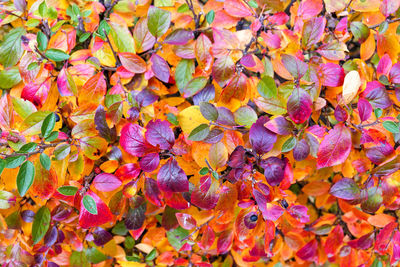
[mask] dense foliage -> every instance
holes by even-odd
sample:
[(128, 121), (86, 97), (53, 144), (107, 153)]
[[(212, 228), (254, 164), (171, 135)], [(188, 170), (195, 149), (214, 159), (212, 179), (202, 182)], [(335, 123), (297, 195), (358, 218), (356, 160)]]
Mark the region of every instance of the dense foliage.
[(1, 0), (0, 5), (1, 42), (0, 47), (0, 129), (0, 261), (3, 266), (170, 266), (305, 266), (335, 263), (341, 266), (395, 266), (400, 261), (400, 233), (398, 227), (400, 203), (400, 61), (400, 0), (208, 0), (102, 0), (96, 1), (38, 0)]

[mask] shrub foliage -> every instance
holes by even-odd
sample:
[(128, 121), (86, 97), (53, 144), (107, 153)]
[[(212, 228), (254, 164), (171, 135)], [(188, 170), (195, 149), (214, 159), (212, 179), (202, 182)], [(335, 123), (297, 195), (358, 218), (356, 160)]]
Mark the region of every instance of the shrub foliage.
[(37, 0), (3, 0), (0, 5), (1, 42), (0, 47), (0, 129), (0, 261), (6, 266), (180, 266), (276, 266), (336, 263), (342, 266), (387, 266), (397, 264), (400, 259), (400, 233), (398, 229), (400, 172), (400, 65), (398, 61), (400, 50), (400, 0), (204, 0), (103, 0), (95, 1)]

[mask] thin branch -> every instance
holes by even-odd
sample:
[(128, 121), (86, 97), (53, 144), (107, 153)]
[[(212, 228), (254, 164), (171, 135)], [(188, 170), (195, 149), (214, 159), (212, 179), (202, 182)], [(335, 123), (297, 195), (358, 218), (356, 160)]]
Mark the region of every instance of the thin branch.
[(11, 153), (13, 154), (8, 154), (0, 153), (0, 156), (4, 157), (1, 159), (4, 159), (17, 156), (24, 156), (27, 158), (28, 158), (33, 155), (41, 153), (46, 149), (48, 148), (55, 147), (60, 144), (68, 142), (68, 140), (63, 140), (61, 141), (56, 143), (52, 143), (48, 144), (38, 145), (37, 149), (35, 151), (23, 153), (17, 152)]
[(110, 47), (114, 57), (116, 61), (117, 66), (120, 66), (121, 64), (119, 59), (115, 51), (107, 34), (105, 29), (103, 29), (103, 32), (106, 37), (106, 39)]
[[(388, 20), (387, 19), (388, 24), (394, 23), (398, 21), (400, 21), (400, 18), (394, 18), (396, 19)], [(379, 24), (374, 25), (367, 27), (370, 29), (375, 29), (381, 25), (381, 23)]]

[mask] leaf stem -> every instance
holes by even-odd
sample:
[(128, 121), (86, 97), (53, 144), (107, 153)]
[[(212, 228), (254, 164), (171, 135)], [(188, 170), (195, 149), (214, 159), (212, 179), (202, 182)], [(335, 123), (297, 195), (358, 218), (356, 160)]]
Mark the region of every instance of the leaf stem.
[(103, 32), (106, 38), (107, 42), (109, 45), (114, 57), (116, 61), (117, 67), (122, 65), (121, 64), (121, 63), (117, 55), (117, 54), (114, 49), (112, 45), (108, 35), (107, 34), (105, 29), (103, 29)]

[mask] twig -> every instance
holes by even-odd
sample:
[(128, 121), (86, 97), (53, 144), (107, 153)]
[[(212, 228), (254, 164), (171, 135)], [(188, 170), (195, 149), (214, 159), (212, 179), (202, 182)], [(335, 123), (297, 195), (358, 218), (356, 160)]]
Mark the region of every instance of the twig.
[(195, 29), (199, 28), (200, 24), (200, 15), (198, 15), (195, 13), (193, 4), (192, 0), (185, 0), (186, 3), (191, 11), (193, 15), (193, 18), (195, 22)]
[(1, 153), (0, 154), (3, 158), (4, 159), (17, 156), (24, 156), (27, 158), (28, 158), (33, 155), (40, 153), (41, 153), (46, 149), (51, 147), (55, 147), (60, 144), (63, 143), (68, 142), (68, 140), (62, 140), (62, 141), (55, 143), (53, 143), (41, 145), (38, 146), (37, 150), (30, 152), (23, 153), (15, 152), (11, 154), (7, 154)]
[(121, 64), (119, 59), (115, 51), (112, 46), (111, 42), (107, 34), (105, 29), (103, 29), (103, 32), (106, 37), (106, 39), (109, 45), (114, 57), (116, 61), (117, 66), (120, 66)]
[[(388, 20), (387, 19), (388, 24), (394, 23), (395, 22), (400, 21), (400, 18), (394, 18), (396, 19)], [(380, 26), (381, 24), (382, 23), (374, 25), (367, 27), (370, 29), (374, 29)]]
[[(209, 222), (215, 218), (215, 215), (213, 215), (208, 221), (196, 227), (194, 231), (187, 236), (182, 239), (181, 238), (181, 242), (186, 240), (190, 238), (192, 236), (204, 226), (208, 224)], [(219, 218), (221, 215), (218, 217)]]

